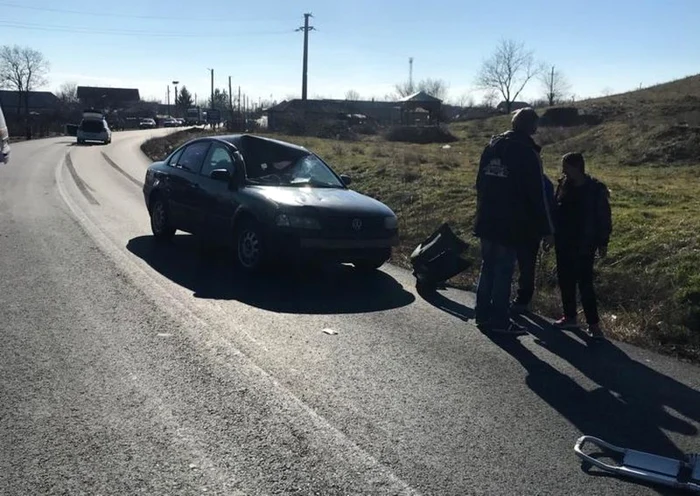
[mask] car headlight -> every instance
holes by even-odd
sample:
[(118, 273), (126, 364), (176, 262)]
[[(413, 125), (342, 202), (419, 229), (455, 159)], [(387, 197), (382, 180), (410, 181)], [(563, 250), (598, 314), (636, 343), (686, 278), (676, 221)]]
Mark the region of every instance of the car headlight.
[(276, 218), (276, 225), (279, 227), (287, 227), (307, 229), (320, 229), (321, 227), (317, 219), (310, 217), (304, 217), (285, 214), (279, 214)]
[(385, 217), (384, 220), (384, 227), (387, 229), (397, 229), (398, 227), (398, 220), (396, 216), (392, 216), (390, 217)]

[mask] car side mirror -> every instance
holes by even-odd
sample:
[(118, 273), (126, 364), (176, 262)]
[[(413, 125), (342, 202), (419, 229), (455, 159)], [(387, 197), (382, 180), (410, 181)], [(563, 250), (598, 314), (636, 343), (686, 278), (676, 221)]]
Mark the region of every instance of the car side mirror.
[(232, 180), (233, 175), (226, 169), (216, 169), (210, 172), (210, 177), (211, 179), (224, 182), (228, 182)]
[(352, 183), (352, 179), (349, 175), (343, 174), (340, 177), (343, 182), (346, 186), (348, 186)]

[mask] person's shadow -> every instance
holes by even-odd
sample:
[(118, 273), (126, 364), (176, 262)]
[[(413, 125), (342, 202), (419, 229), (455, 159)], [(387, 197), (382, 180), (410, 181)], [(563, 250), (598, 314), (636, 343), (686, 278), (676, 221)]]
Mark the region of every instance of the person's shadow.
[[(531, 314), (514, 319), (535, 337), (535, 342), (567, 361), (597, 385), (594, 389), (586, 389), (577, 382), (531, 352), (518, 337), (498, 335), (484, 332), (485, 336), (518, 361), (528, 372), (526, 383), (530, 389), (584, 434), (597, 437), (615, 445), (682, 460), (685, 455), (664, 432), (664, 430), (691, 436), (697, 435), (698, 431), (694, 424), (700, 423), (700, 393), (693, 389), (631, 358), (609, 341), (593, 342), (583, 332), (573, 333), (562, 331), (543, 318)], [(434, 305), (466, 321), (474, 319), (473, 309), (426, 290), (421, 296)], [(607, 475), (596, 470), (588, 473), (598, 475)], [(587, 464), (582, 464), (582, 469), (589, 471)]]

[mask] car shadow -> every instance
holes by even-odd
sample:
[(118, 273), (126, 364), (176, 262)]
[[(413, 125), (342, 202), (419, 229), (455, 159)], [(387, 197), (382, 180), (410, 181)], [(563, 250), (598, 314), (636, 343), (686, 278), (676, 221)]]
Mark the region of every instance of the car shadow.
[(333, 265), (312, 267), (300, 266), (270, 270), (258, 275), (247, 275), (236, 269), (230, 251), (213, 246), (191, 235), (176, 235), (172, 242), (165, 243), (157, 242), (153, 236), (143, 236), (131, 239), (127, 244), (127, 249), (150, 265), (155, 270), (172, 281), (192, 291), (196, 298), (224, 300), (236, 300), (254, 307), (281, 313), (320, 314), (362, 313), (379, 311), (402, 307), (411, 304), (416, 298), (407, 291), (391, 276), (381, 271), (360, 272), (349, 266)]
[[(614, 343), (607, 341), (598, 342), (590, 340), (583, 332), (561, 331), (544, 318), (531, 314), (515, 318), (535, 339), (535, 343), (568, 362), (594, 385), (585, 387), (538, 356), (525, 346), (523, 338), (482, 333), (520, 363), (528, 372), (526, 383), (540, 398), (577, 428), (583, 434), (597, 437), (615, 445), (679, 459), (684, 458), (684, 452), (679, 449), (665, 432), (673, 432), (688, 436), (697, 436), (698, 430), (692, 422), (700, 424), (700, 392), (677, 381), (631, 358)], [(436, 296), (427, 290), (425, 300), (440, 308), (467, 321), (473, 318), (474, 310), (457, 302), (446, 303), (443, 295)]]

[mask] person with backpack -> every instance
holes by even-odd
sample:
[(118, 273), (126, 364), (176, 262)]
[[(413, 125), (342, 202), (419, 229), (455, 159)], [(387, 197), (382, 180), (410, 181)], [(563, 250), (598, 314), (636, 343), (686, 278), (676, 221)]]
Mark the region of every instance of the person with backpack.
[(584, 156), (580, 153), (568, 153), (562, 157), (562, 177), (559, 181), (556, 192), (555, 245), (558, 278), (564, 315), (555, 322), (556, 326), (564, 329), (577, 328), (577, 286), (580, 293), (582, 306), (588, 326), (588, 333), (594, 339), (603, 339), (593, 282), (594, 276), (594, 264), (596, 252), (602, 257), (606, 256), (610, 236), (612, 232), (612, 222), (608, 188), (602, 182), (586, 174)]
[(493, 332), (516, 335), (523, 334), (525, 330), (510, 320), (510, 298), (513, 273), (518, 247), (531, 240), (546, 238), (551, 244), (554, 230), (544, 192), (542, 167), (539, 154), (541, 149), (531, 137), (536, 133), (539, 117), (533, 108), (525, 108), (516, 112), (512, 119), (512, 130), (493, 137), (482, 152), (476, 182), (477, 203), (474, 227), (474, 236), (480, 239), (482, 260), (476, 296), (475, 318), (477, 326)]

